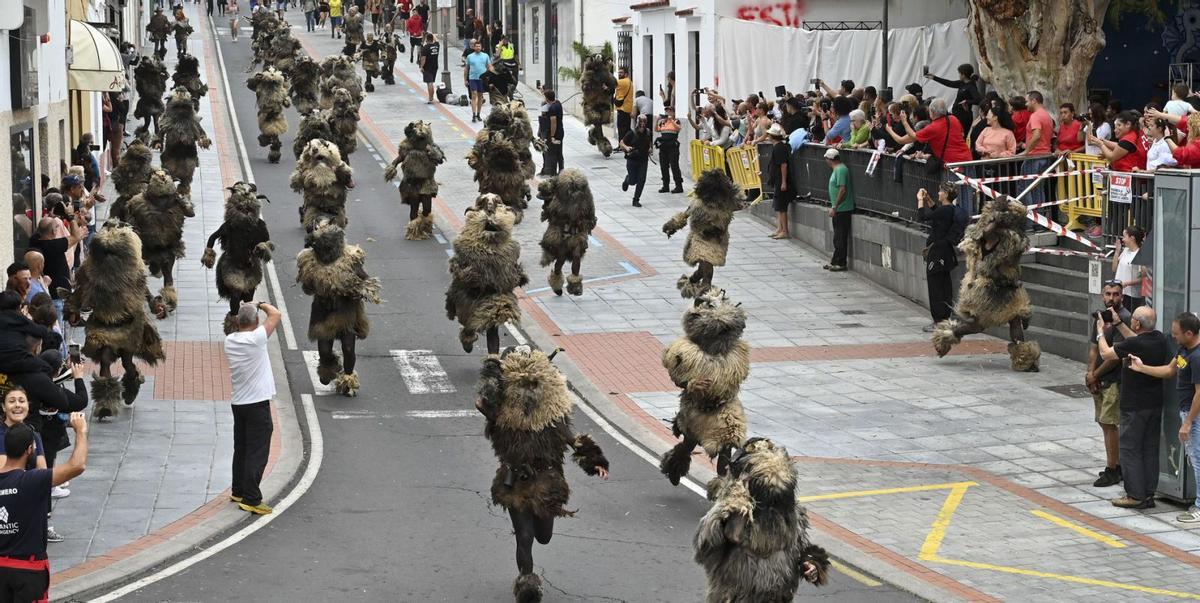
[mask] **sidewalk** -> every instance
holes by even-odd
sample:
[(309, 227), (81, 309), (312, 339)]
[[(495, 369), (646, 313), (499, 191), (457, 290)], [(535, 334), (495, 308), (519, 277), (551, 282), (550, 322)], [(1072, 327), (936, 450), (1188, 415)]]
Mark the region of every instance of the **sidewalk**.
[[(1150, 513), (1117, 509), (1108, 503), (1121, 489), (1090, 487), (1104, 458), (1090, 399), (1077, 397), (1083, 366), (1048, 354), (1038, 374), (1013, 374), (1002, 341), (980, 335), (939, 360), (921, 329), (929, 320), (926, 310), (851, 273), (823, 271), (824, 255), (799, 243), (767, 239), (771, 227), (743, 212), (733, 223), (728, 265), (717, 269), (715, 282), (747, 310), (753, 368), (742, 392), (752, 435), (766, 435), (787, 446), (800, 464), (802, 487), (817, 529), (859, 552), (854, 561), (873, 574), (918, 580), (946, 598), (969, 600), (1079, 600), (1087, 597), (1200, 598), (1200, 534), (1171, 520), (1182, 508), (1163, 502)], [(587, 173), (600, 221), (583, 265), (586, 289), (582, 297), (548, 295), (537, 243), (543, 230), (534, 201), (517, 231), (531, 283), (521, 299), (527, 329), (545, 332), (590, 383), (576, 386), (604, 397), (596, 407), (623, 409), (628, 416), (610, 418), (619, 424), (636, 424), (659, 439), (644, 443), (659, 451), (674, 441), (661, 420), (674, 415), (678, 392), (661, 367), (661, 349), (679, 334), (679, 317), (691, 301), (680, 298), (673, 283), (689, 270), (680, 259), (685, 236), (664, 237), (660, 225), (688, 203), (685, 195), (656, 194), (660, 183), (654, 164), (639, 209), (619, 187), (625, 166), (618, 155), (606, 160), (586, 142), (584, 127), (572, 117), (566, 121), (566, 165)], [(439, 242), (445, 246), (477, 190), (463, 159), (474, 134), (469, 108), (434, 105), (418, 116), (397, 111), (396, 94), (425, 94), (415, 67), (401, 59), (397, 87), (381, 86), (363, 102), (361, 132), (375, 141), (352, 158), (357, 178), (367, 177), (394, 156), (394, 146), (410, 119), (429, 120), (448, 160), (439, 170)], [(304, 33), (303, 21), (290, 14), (296, 35), (317, 58), (341, 51), (328, 32)], [(461, 80), (453, 70), (455, 92), (461, 92)]]

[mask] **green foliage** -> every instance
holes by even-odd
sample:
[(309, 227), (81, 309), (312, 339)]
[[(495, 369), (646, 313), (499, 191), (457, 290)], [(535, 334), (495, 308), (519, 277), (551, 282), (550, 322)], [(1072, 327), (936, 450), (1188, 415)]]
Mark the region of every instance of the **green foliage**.
[(1147, 17), (1147, 26), (1155, 26), (1162, 25), (1166, 19), (1166, 13), (1163, 9), (1168, 6), (1177, 4), (1176, 0), (1111, 0), (1106, 15), (1107, 19), (1115, 28), (1119, 28), (1121, 23), (1121, 17), (1126, 14), (1140, 14)]
[[(559, 68), (559, 76), (565, 79), (577, 82), (582, 78), (582, 65), (585, 60), (593, 54), (597, 52), (595, 48), (587, 46), (577, 41), (572, 41), (572, 49), (579, 60), (580, 68), (562, 67)], [(614, 51), (611, 41), (606, 41), (603, 46), (599, 49), (599, 53), (607, 59), (613, 59), (614, 55)]]

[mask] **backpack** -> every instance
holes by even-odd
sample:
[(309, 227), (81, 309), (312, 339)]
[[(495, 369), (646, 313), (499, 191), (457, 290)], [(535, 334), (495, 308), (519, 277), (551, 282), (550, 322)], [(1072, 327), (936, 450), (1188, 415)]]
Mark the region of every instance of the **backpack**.
[(955, 210), (954, 221), (952, 226), (948, 234), (948, 238), (952, 245), (957, 246), (962, 240), (965, 234), (965, 230), (969, 223), (970, 219), (969, 211), (962, 205), (957, 202), (954, 206)]

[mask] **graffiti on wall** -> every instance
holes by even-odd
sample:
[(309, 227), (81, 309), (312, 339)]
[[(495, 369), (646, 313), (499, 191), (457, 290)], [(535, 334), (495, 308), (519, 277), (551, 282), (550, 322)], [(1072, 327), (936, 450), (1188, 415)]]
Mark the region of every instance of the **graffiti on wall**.
[(770, 1), (754, 2), (739, 6), (736, 11), (737, 19), (758, 22), (772, 25), (792, 27), (800, 27), (803, 22), (803, 16), (806, 11), (806, 0), (791, 0), (787, 1)]

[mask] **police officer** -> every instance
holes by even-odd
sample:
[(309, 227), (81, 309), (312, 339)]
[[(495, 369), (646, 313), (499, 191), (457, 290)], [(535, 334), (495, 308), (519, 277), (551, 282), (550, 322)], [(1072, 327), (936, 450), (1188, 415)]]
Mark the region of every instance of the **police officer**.
[[(683, 193), (681, 169), (679, 162), (679, 149), (680, 145), (679, 136), (681, 124), (675, 115), (674, 106), (666, 106), (664, 115), (660, 116), (656, 123), (655, 130), (659, 135), (654, 144), (659, 149), (659, 161), (663, 183), (659, 193)], [(669, 189), (671, 175), (675, 183), (674, 189)]]

